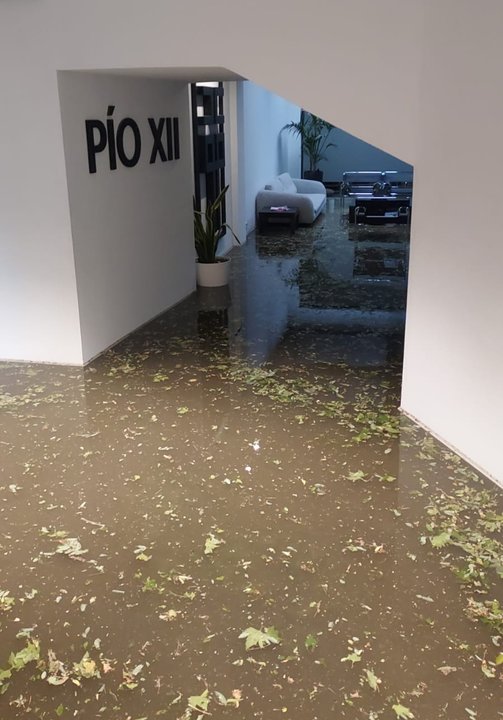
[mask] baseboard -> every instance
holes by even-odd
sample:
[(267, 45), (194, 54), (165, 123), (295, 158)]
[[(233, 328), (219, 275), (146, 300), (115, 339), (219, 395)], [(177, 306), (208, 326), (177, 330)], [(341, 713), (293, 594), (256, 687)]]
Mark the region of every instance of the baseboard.
[(186, 299), (196, 291), (195, 287), (193, 290), (175, 303), (162, 310), (154, 316), (150, 318), (119, 338), (111, 343), (111, 344), (88, 359), (81, 364), (64, 362), (40, 360), (36, 360), (9, 358), (1, 358), (0, 363), (11, 364), (32, 365), (30, 364), (77, 368), (81, 369), (86, 367), (95, 360), (108, 351), (120, 343), (132, 334), (154, 321), (168, 311), (175, 307)]
[(411, 420), (422, 428), (450, 450), (455, 453), (478, 472), (480, 473), (500, 488), (503, 489), (503, 479), (499, 480), (484, 468), (465, 455), (462, 451), (430, 428), (411, 413), (400, 407), (399, 410), (402, 414)]
[(81, 369), (84, 367), (83, 364), (74, 363), (58, 361), (36, 360), (13, 358), (0, 358), (0, 364), (37, 365), (43, 365), (74, 368)]
[(84, 361), (83, 367), (87, 367), (91, 363), (123, 341), (131, 335), (137, 332), (166, 313), (168, 311), (174, 308), (193, 294), (196, 290), (195, 287), (192, 291), (173, 304), (165, 308), (158, 313), (114, 341), (108, 346), (94, 355), (90, 358)]

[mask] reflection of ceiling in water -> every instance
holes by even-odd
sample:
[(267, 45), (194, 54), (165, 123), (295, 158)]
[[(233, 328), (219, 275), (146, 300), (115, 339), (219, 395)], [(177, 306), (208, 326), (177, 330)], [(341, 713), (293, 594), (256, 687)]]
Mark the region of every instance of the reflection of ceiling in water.
[(406, 254), (404, 248), (393, 248), (378, 246), (374, 247), (355, 247), (354, 272), (354, 276), (385, 277), (405, 277), (406, 271)]
[[(300, 260), (298, 280), (300, 303), (300, 307), (323, 308), (356, 309), (363, 311), (380, 310), (396, 311), (405, 309), (406, 291), (404, 283), (376, 282), (376, 277), (370, 273), (371, 277), (368, 282), (357, 279), (335, 279), (323, 269), (315, 259)], [(364, 269), (369, 270), (368, 266)]]

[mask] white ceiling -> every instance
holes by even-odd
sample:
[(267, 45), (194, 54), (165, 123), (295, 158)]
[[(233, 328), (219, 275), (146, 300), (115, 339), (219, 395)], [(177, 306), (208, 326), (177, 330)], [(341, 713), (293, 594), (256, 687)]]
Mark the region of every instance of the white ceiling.
[(243, 77), (225, 68), (219, 67), (168, 67), (166, 68), (106, 68), (82, 70), (77, 70), (77, 72), (85, 72), (127, 77), (137, 77), (175, 80), (189, 83), (196, 82), (221, 81), (234, 80), (243, 80)]

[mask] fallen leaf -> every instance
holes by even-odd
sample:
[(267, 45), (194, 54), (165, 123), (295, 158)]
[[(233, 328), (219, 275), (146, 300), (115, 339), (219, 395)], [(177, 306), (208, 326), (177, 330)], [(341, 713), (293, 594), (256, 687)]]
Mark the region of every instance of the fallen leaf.
[(207, 554), (212, 554), (219, 545), (223, 544), (223, 540), (219, 539), (211, 532), (206, 539), (204, 549), (204, 554), (209, 555)]
[(401, 720), (410, 720), (415, 717), (413, 713), (406, 707), (400, 704), (396, 704), (392, 706), (392, 707), (397, 717)]
[(364, 671), (366, 676), (366, 680), (373, 691), (379, 691), (379, 686), (382, 681), (379, 677), (378, 678), (372, 670), (366, 669)]
[(280, 644), (280, 638), (277, 631), (274, 627), (266, 628), (264, 632), (253, 627), (249, 627), (239, 635), (239, 639), (245, 639), (245, 649), (250, 650), (256, 648), (262, 649), (272, 644)]
[(446, 676), (453, 672), (454, 672), (458, 671), (456, 667), (448, 666), (441, 666), (443, 667), (439, 667), (436, 669)]

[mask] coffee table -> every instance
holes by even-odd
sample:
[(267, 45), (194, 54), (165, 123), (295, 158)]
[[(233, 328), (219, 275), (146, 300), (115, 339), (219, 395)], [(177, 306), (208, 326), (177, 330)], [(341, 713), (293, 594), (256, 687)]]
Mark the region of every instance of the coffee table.
[(292, 235), (298, 226), (299, 216), (299, 209), (295, 207), (281, 206), (272, 206), (261, 209), (258, 214), (259, 224), (259, 232), (263, 233), (265, 229), (277, 224), (289, 224)]

